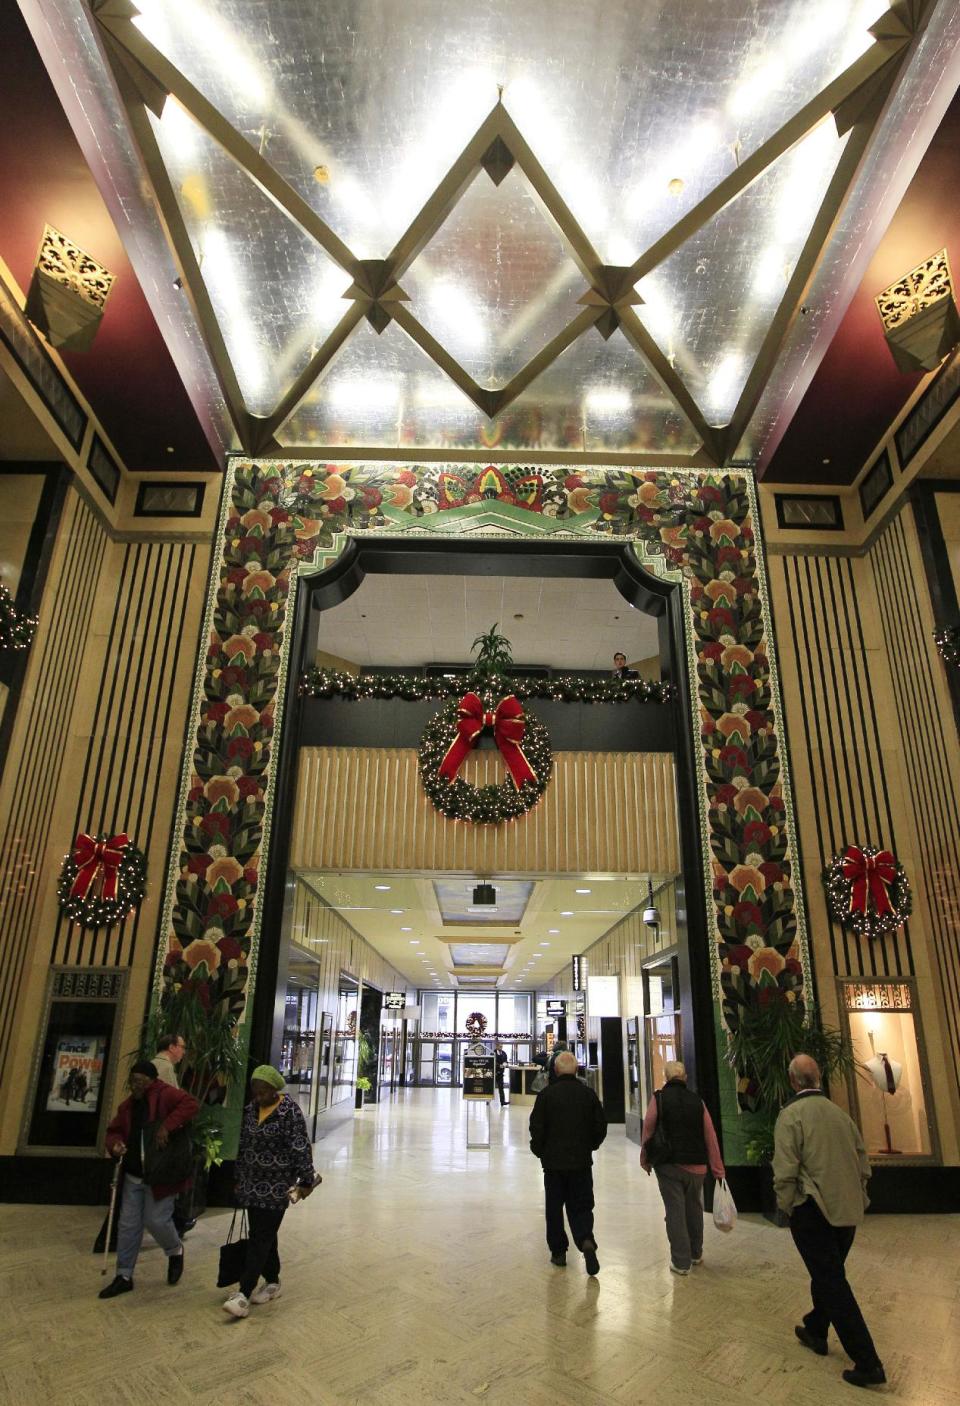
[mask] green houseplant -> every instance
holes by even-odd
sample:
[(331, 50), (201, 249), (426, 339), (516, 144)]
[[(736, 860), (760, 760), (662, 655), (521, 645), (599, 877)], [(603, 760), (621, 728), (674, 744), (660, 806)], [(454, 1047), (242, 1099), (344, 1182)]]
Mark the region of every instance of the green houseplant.
[(361, 1074), (357, 1079), (356, 1084), (355, 1107), (360, 1110), (363, 1107), (364, 1095), (372, 1089), (372, 1083), (371, 1079)]
[(474, 675), (486, 677), (499, 674), (512, 665), (512, 648), (509, 640), (500, 631), (496, 622), (489, 630), (477, 636), (470, 649), (478, 654), (473, 666)]
[(774, 1149), (774, 1128), (778, 1114), (793, 1092), (789, 1078), (789, 1061), (798, 1053), (808, 1054), (818, 1062), (824, 1088), (834, 1079), (846, 1077), (856, 1065), (851, 1043), (841, 1031), (822, 1022), (818, 1007), (779, 995), (772, 1000), (742, 1008), (736, 1028), (728, 1036), (726, 1059), (737, 1073), (748, 1110), (750, 1136), (745, 1149), (748, 1163), (761, 1167), (761, 1186), (766, 1216), (776, 1219), (771, 1166)]
[(142, 1034), (140, 1056), (149, 1060), (156, 1051), (158, 1040), (163, 1033), (178, 1033), (184, 1037), (187, 1051), (178, 1070), (179, 1084), (200, 1102), (200, 1112), (190, 1125), (195, 1157), (191, 1212), (195, 1215), (204, 1209), (207, 1179), (211, 1168), (221, 1165), (224, 1129), (222, 1108), (229, 1088), (243, 1084), (246, 1070), (245, 1060), (237, 1039), (237, 1018), (223, 1005), (208, 1009), (196, 991), (182, 990), (167, 994), (161, 1005), (153, 1009), (145, 1022)]

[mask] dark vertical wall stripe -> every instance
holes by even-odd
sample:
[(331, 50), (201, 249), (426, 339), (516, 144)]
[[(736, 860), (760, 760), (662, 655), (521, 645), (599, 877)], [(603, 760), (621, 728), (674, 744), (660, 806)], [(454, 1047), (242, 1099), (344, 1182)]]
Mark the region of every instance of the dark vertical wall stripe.
[(52, 816), (59, 797), (59, 784), (65, 751), (64, 738), (76, 697), (106, 539), (97, 519), (77, 496), (73, 494), (61, 528), (64, 545), (59, 564), (49, 578), (38, 655), (32, 662), (33, 695), (17, 720), (18, 755), (9, 785), (9, 806), (0, 844), (0, 958), (5, 976), (0, 996), (0, 1080), (4, 1079), (16, 1009), (19, 1003), (35, 914), (52, 878), (43, 868)]
[[(955, 1080), (960, 1091), (960, 810), (948, 759), (955, 738), (945, 730), (943, 709), (939, 706), (934, 682), (939, 663), (930, 640), (929, 622), (924, 618), (917, 595), (917, 580), (906, 531), (905, 516), (899, 516), (871, 551), (892, 678), (905, 765), (917, 855), (926, 892), (933, 956), (941, 987)], [(946, 713), (948, 727), (953, 718)]]

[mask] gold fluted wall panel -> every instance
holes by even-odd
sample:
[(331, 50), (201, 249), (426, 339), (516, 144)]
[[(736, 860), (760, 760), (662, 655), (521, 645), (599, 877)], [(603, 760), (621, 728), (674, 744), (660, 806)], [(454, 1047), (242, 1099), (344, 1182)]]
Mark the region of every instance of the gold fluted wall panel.
[[(674, 874), (679, 866), (674, 760), (670, 754), (571, 752), (555, 754), (553, 779), (539, 804), (518, 821), (500, 826), (477, 826), (449, 821), (435, 810), (421, 790), (415, 749), (314, 747), (301, 750), (291, 864), (297, 870), (345, 870), (546, 873), (580, 872)], [(498, 753), (482, 751), (468, 757), (463, 774), (475, 786), (501, 783), (506, 773)]]

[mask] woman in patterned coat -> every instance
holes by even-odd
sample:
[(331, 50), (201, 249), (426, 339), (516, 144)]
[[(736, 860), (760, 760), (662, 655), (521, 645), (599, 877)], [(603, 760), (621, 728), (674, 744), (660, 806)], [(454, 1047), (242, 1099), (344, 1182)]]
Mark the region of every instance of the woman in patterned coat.
[[(278, 1251), (278, 1231), (293, 1191), (297, 1200), (310, 1195), (317, 1181), (305, 1121), (299, 1106), (284, 1093), (285, 1080), (273, 1066), (261, 1065), (254, 1070), (251, 1080), (251, 1100), (244, 1110), (235, 1173), (235, 1197), (237, 1205), (247, 1210), (249, 1236), (245, 1266), (238, 1290), (223, 1303), (224, 1310), (236, 1318), (247, 1317), (250, 1305), (267, 1303), (280, 1295), (280, 1261)], [(266, 1282), (257, 1287), (262, 1274)]]

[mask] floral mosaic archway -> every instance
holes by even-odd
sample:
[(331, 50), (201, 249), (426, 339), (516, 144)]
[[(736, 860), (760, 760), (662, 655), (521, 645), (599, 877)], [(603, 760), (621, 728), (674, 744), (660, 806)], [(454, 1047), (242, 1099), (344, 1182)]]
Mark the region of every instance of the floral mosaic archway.
[(206, 615), (207, 649), (198, 662), (194, 699), (194, 749), (185, 760), (181, 789), (182, 837), (172, 857), (165, 911), (168, 939), (159, 956), (156, 993), (192, 989), (207, 1008), (224, 1003), (239, 1014), (253, 986), (260, 921), (258, 892), (269, 843), (274, 754), (281, 722), (276, 706), (286, 667), (298, 574), (337, 550), (338, 535), (357, 531), (469, 533), (493, 507), (524, 532), (635, 541), (639, 555), (654, 553), (688, 582), (691, 683), (698, 720), (704, 867), (714, 925), (714, 973), (719, 1029), (735, 1027), (745, 1006), (765, 1003), (775, 991), (795, 1000), (806, 982), (807, 954), (782, 726), (753, 479), (742, 471), (591, 469), (318, 463), (232, 460), (228, 472)]

